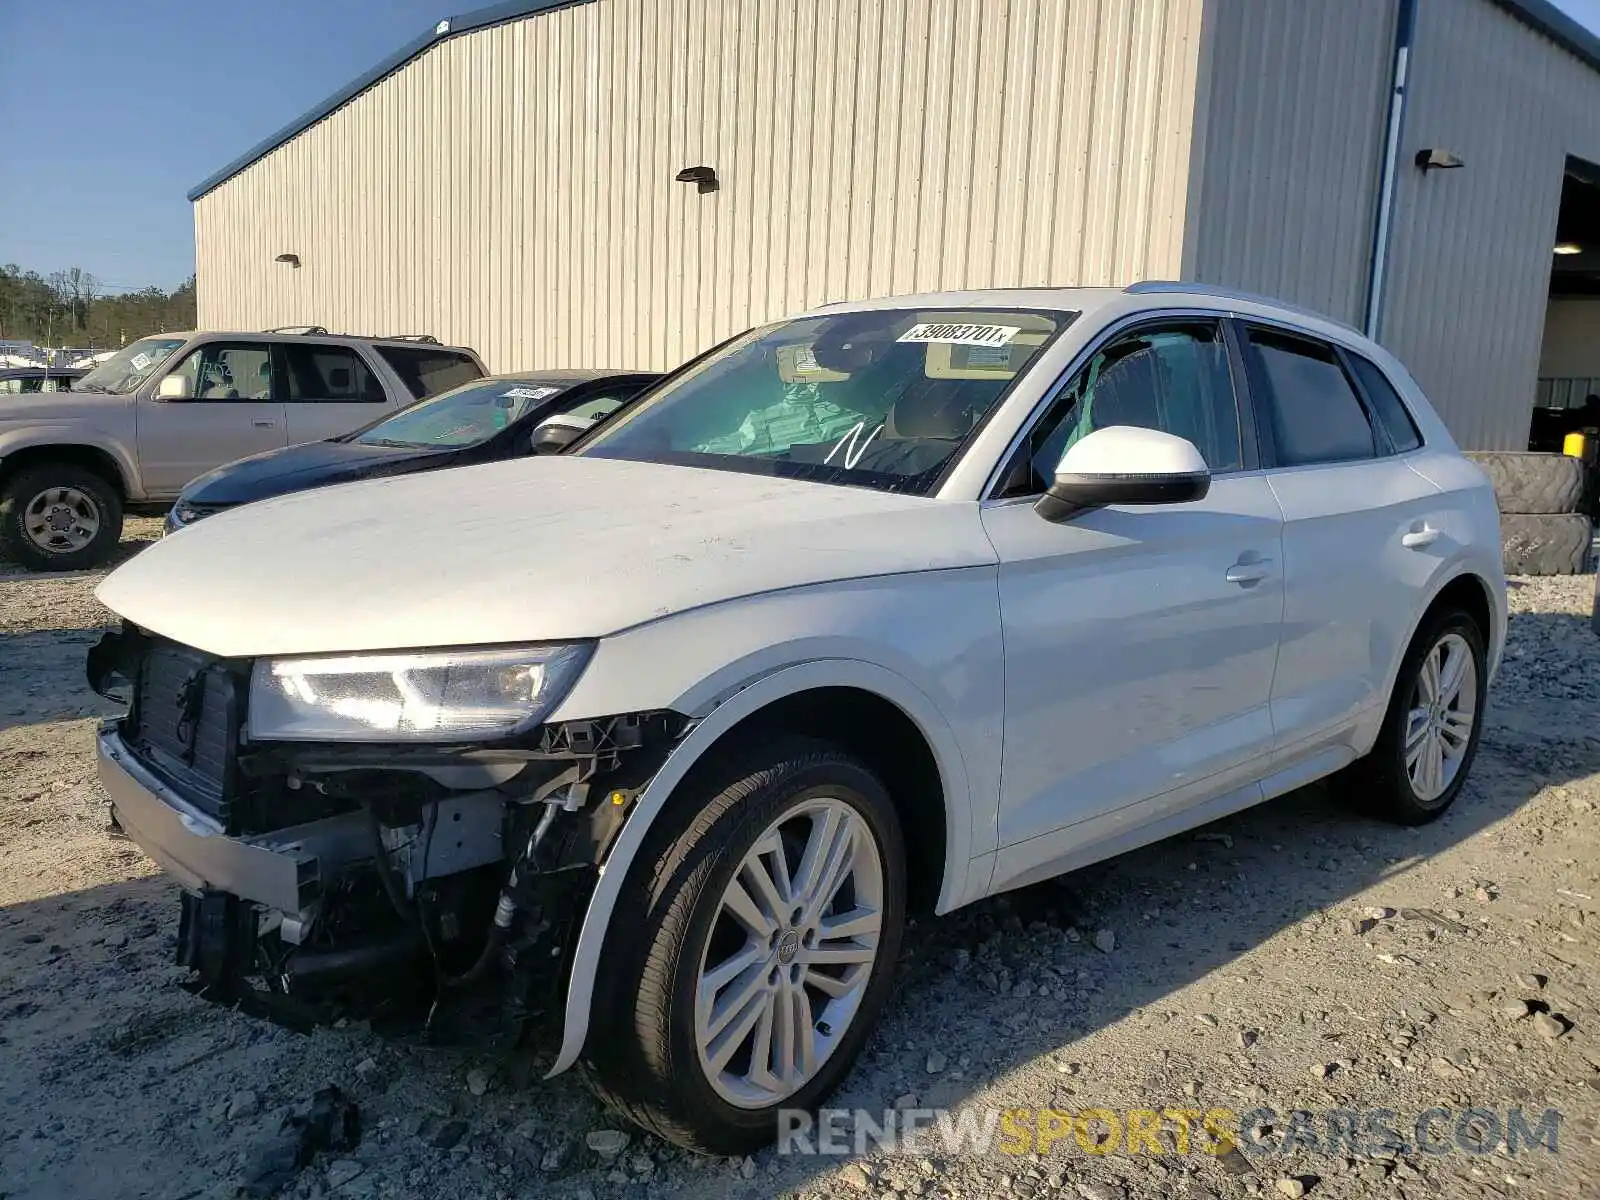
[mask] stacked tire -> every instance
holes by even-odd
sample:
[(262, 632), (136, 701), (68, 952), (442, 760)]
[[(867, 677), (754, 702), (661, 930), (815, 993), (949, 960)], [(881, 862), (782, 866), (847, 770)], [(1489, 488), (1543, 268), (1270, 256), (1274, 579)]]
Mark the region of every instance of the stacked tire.
[(1586, 503), (1588, 466), (1582, 459), (1560, 454), (1525, 452), (1482, 452), (1467, 455), (1490, 477), (1500, 507), (1505, 572), (1516, 575), (1562, 575), (1583, 573), (1587, 569), (1593, 530)]

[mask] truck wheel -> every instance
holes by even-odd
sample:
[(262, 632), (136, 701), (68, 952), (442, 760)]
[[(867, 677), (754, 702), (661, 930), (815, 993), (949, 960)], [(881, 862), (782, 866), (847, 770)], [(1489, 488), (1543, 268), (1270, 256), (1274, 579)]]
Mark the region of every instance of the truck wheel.
[(617, 904), (617, 919), (608, 937), (583, 1070), (601, 1097), (647, 1130), (694, 1151), (741, 1155), (775, 1140), (779, 1109), (810, 1109), (831, 1093), (851, 1067), (886, 1002), (899, 949), (905, 892), (905, 856), (897, 814), (883, 786), (861, 763), (829, 744), (800, 737), (766, 742), (760, 752), (696, 774), (661, 815)]
[(1474, 452), (1466, 454), (1490, 479), (1502, 515), (1536, 515), (1565, 514), (1581, 511), (1587, 467), (1583, 460), (1556, 453), (1514, 452)]
[(69, 463), (49, 463), (22, 469), (0, 489), (0, 552), (33, 571), (73, 571), (99, 566), (109, 559), (121, 539), (123, 512), (118, 490), (95, 471)]
[(1432, 615), (1418, 632), (1403, 660), (1378, 739), (1369, 755), (1351, 772), (1350, 784), (1360, 805), (1373, 815), (1403, 825), (1421, 825), (1442, 816), (1463, 787), (1479, 745), (1487, 686), (1487, 666), (1483, 632), (1465, 610), (1452, 608)]
[(1591, 547), (1593, 527), (1587, 515), (1579, 513), (1561, 514), (1508, 514), (1501, 517), (1504, 571), (1509, 575), (1552, 576), (1584, 573)]

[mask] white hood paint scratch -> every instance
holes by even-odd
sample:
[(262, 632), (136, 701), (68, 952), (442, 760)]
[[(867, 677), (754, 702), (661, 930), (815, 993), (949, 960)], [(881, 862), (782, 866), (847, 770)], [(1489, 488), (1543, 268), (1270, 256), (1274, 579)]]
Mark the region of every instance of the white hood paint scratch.
[(763, 592), (846, 579), (994, 563), (973, 504), (730, 472), (561, 455), (340, 485), (272, 499), (214, 516), (161, 541), (111, 574), (95, 593), (110, 610), (151, 631), (222, 656), (252, 656), (595, 638), (687, 609)]

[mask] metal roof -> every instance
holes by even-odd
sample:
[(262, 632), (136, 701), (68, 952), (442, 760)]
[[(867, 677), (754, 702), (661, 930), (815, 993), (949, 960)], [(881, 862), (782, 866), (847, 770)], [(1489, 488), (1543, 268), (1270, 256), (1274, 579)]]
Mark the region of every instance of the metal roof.
[(1497, 5), (1551, 39), (1595, 70), (1600, 71), (1600, 34), (1590, 30), (1548, 0), (1491, 0)]
[(281, 128), (190, 190), (186, 198), (195, 201), (336, 111), (434, 46), (451, 38), (491, 26), (562, 8), (595, 2), (591, 0), (508, 0), (441, 20), (434, 27)]
[[(595, 0), (510, 0), (441, 20), (437, 25), (265, 139), (190, 190), (187, 199), (194, 202), (334, 112), (442, 41), (476, 30)], [(1547, 0), (1488, 0), (1552, 40), (1594, 69), (1600, 72), (1600, 37)]]

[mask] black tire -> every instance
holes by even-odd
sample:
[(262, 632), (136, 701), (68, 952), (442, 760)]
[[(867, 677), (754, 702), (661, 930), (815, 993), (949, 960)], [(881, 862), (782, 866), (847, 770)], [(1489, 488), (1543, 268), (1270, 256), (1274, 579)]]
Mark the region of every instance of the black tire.
[[(1377, 741), (1370, 753), (1351, 768), (1346, 781), (1358, 806), (1373, 816), (1402, 825), (1421, 825), (1439, 818), (1457, 798), (1469, 775), (1481, 737), (1487, 688), (1487, 666), (1484, 633), (1470, 614), (1459, 608), (1446, 608), (1430, 614), (1416, 634), (1402, 662)], [(1460, 764), (1444, 792), (1428, 801), (1419, 797), (1406, 768), (1405, 735), (1412, 700), (1423, 661), (1445, 637), (1457, 633), (1469, 646), (1476, 671), (1475, 717)]]
[[(743, 1155), (775, 1140), (778, 1109), (815, 1109), (848, 1073), (888, 999), (904, 917), (905, 855), (897, 814), (883, 785), (865, 766), (832, 745), (807, 738), (783, 737), (693, 773), (656, 821), (624, 888), (607, 941), (581, 1070), (599, 1097), (644, 1129), (697, 1153)], [(789, 1098), (765, 1108), (740, 1108), (719, 1096), (701, 1065), (695, 1038), (695, 1000), (702, 955), (712, 933), (723, 894), (752, 846), (783, 813), (821, 796), (844, 800), (872, 832), (884, 875), (878, 948), (853, 1019), (815, 1075)]]
[(1580, 511), (1584, 497), (1586, 465), (1582, 460), (1562, 454), (1527, 452), (1478, 452), (1467, 455), (1489, 476), (1502, 514), (1566, 514)]
[[(122, 535), (123, 507), (119, 490), (96, 471), (71, 463), (44, 463), (19, 470), (0, 490), (0, 553), (32, 571), (77, 571), (102, 565), (113, 555)], [(88, 544), (77, 548), (55, 550), (41, 544), (28, 534), (25, 524), (29, 506), (53, 490), (70, 489), (89, 499), (97, 511), (98, 527)]]
[(1508, 515), (1501, 518), (1504, 569), (1507, 574), (1538, 576), (1579, 574), (1585, 572), (1593, 534), (1592, 522), (1585, 514), (1570, 513), (1557, 515)]

